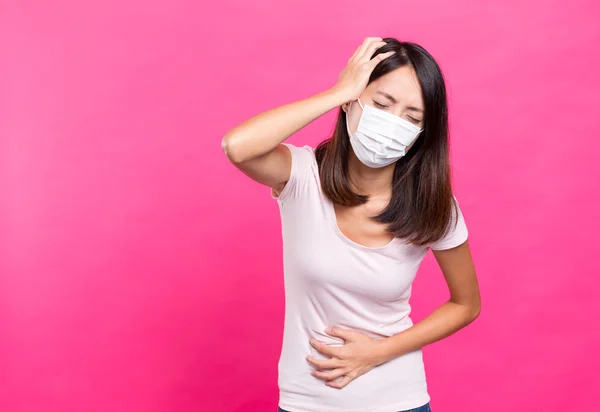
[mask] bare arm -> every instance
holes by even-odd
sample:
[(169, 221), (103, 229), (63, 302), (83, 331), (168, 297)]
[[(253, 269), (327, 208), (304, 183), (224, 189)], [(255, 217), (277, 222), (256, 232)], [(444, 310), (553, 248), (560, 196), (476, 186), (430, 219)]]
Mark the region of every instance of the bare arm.
[(370, 74), (379, 62), (390, 56), (393, 52), (380, 54), (371, 59), (375, 51), (385, 44), (380, 38), (367, 38), (350, 59), (341, 74), (335, 86), (328, 90), (305, 99), (275, 108), (254, 116), (226, 133), (222, 141), (222, 147), (229, 160), (244, 173), (254, 180), (272, 188), (279, 194), (289, 179), (291, 167), (291, 155), (288, 149), (281, 145), (286, 139), (322, 115), (347, 102), (358, 98), (367, 85)]
[(291, 155), (288, 149), (280, 144), (286, 139), (319, 117), (346, 102), (344, 95), (337, 89), (333, 88), (305, 99), (272, 109), (253, 117), (229, 131), (222, 140), (223, 149), (229, 160), (244, 173), (254, 180), (272, 188), (278, 192), (282, 190), (289, 178), (291, 165)]
[(387, 361), (442, 339), (463, 328), (474, 320), (480, 313), (480, 294), (474, 266), (468, 243), (466, 242), (455, 248), (433, 252), (442, 271), (450, 291), (450, 298), (423, 320), (410, 328), (398, 334), (383, 340), (382, 347), (383, 361)]

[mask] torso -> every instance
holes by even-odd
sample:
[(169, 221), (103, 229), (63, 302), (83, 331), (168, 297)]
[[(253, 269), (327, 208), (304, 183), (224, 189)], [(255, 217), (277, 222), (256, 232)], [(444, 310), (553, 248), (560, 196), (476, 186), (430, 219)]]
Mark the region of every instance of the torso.
[(310, 337), (329, 345), (339, 345), (344, 342), (325, 333), (325, 327), (334, 326), (358, 331), (374, 339), (380, 339), (398, 334), (412, 326), (410, 302), (411, 286), (420, 264), (426, 253), (426, 248), (413, 245), (391, 235), (384, 225), (373, 220), (387, 205), (388, 199), (372, 197), (366, 204), (354, 207), (341, 207), (328, 200), (321, 189), (317, 165), (313, 150), (308, 148), (294, 148), (296, 162), (291, 179), (278, 197), (282, 223), (285, 300), (285, 317), (282, 349), (278, 367), (278, 383), (280, 390), (280, 407), (285, 410), (309, 412), (340, 411), (370, 411), (379, 412), (406, 410), (426, 404), (429, 400), (421, 350), (413, 351), (383, 364), (357, 379), (341, 391), (329, 387), (312, 375), (306, 357), (323, 358), (309, 343)]

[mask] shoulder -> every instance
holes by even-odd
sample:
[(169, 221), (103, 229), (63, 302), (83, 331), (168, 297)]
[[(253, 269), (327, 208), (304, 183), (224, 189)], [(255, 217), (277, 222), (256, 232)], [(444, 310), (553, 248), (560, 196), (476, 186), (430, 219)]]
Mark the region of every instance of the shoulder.
[(453, 198), (453, 203), (452, 214), (448, 226), (446, 234), (438, 241), (430, 245), (431, 250), (444, 250), (456, 247), (467, 241), (469, 234), (463, 213), (455, 195)]
[(315, 185), (318, 184), (318, 168), (315, 155), (315, 149), (309, 145), (301, 146), (297, 146), (287, 143), (282, 144), (289, 150), (291, 157), (291, 162), (290, 177), (279, 197), (279, 201), (284, 201), (289, 198), (300, 197), (304, 194), (310, 193)]
[(292, 159), (298, 162), (312, 162), (315, 158), (315, 149), (308, 145), (300, 146), (296, 146), (292, 144), (288, 143), (281, 144), (289, 149)]
[(315, 155), (315, 149), (309, 145), (297, 146), (287, 143), (283, 143), (283, 146), (287, 147), (291, 155), (291, 173), (290, 179), (295, 178), (301, 178), (303, 172), (311, 172), (308, 174), (315, 174), (316, 172), (317, 163)]

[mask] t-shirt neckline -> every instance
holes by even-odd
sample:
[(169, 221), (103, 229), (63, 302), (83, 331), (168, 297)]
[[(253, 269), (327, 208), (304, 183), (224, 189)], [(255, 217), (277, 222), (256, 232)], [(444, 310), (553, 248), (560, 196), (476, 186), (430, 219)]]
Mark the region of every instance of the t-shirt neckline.
[(352, 240), (345, 235), (344, 234), (339, 227), (337, 220), (335, 209), (333, 202), (323, 193), (323, 196), (325, 200), (329, 214), (328, 218), (331, 222), (331, 225), (334, 231), (341, 240), (353, 247), (366, 251), (379, 251), (384, 250), (388, 248), (396, 242), (397, 238), (395, 237), (386, 244), (381, 246), (372, 247), (360, 244)]

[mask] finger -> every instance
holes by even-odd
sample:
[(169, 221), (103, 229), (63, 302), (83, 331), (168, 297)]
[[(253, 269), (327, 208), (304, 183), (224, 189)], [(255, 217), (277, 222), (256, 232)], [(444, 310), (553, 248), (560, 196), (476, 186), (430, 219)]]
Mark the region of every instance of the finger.
[(312, 375), (320, 379), (327, 381), (332, 381), (344, 376), (347, 371), (344, 369), (339, 368), (329, 371), (320, 371), (316, 370), (311, 372)]
[(369, 63), (371, 69), (373, 69), (382, 61), (395, 54), (395, 51), (390, 51), (392, 52), (388, 52), (380, 54), (373, 58)]
[(358, 54), (361, 49), (362, 45), (361, 43), (361, 45), (357, 47), (352, 55), (348, 60), (348, 62), (352, 61)]
[(360, 61), (362, 61), (366, 62), (372, 59), (372, 58), (376, 51), (387, 44), (386, 42), (381, 41), (379, 42), (374, 42), (369, 45), (362, 56)]
[(382, 38), (378, 37), (366, 37), (361, 44), (358, 49), (361, 53), (362, 52), (373, 42), (382, 41)]
[(359, 48), (355, 54), (354, 59), (356, 61), (360, 61), (363, 57), (366, 50), (369, 46), (371, 44), (374, 42), (381, 42), (382, 40), (381, 38), (377, 37), (370, 37), (365, 39), (363, 43)]
[(337, 327), (332, 327), (334, 328), (326, 328), (325, 333), (333, 337), (337, 337), (342, 339), (347, 342), (350, 341), (354, 341), (355, 335), (353, 335), (357, 332)]
[(346, 374), (343, 378), (337, 381), (326, 381), (325, 384), (333, 388), (341, 389), (349, 384), (353, 379), (353, 378), (347, 375)]
[(331, 357), (335, 357), (337, 350), (334, 348), (324, 343), (315, 340), (311, 338), (310, 341), (311, 346), (315, 349), (320, 353)]
[(307, 361), (313, 366), (318, 369), (322, 370), (335, 369), (341, 367), (342, 363), (340, 359), (336, 358), (321, 360), (308, 356)]
[(359, 55), (356, 56), (355, 61), (359, 62), (368, 61), (376, 50), (381, 47), (385, 45), (386, 43), (380, 40), (373, 40), (367, 44), (362, 46), (363, 47)]

